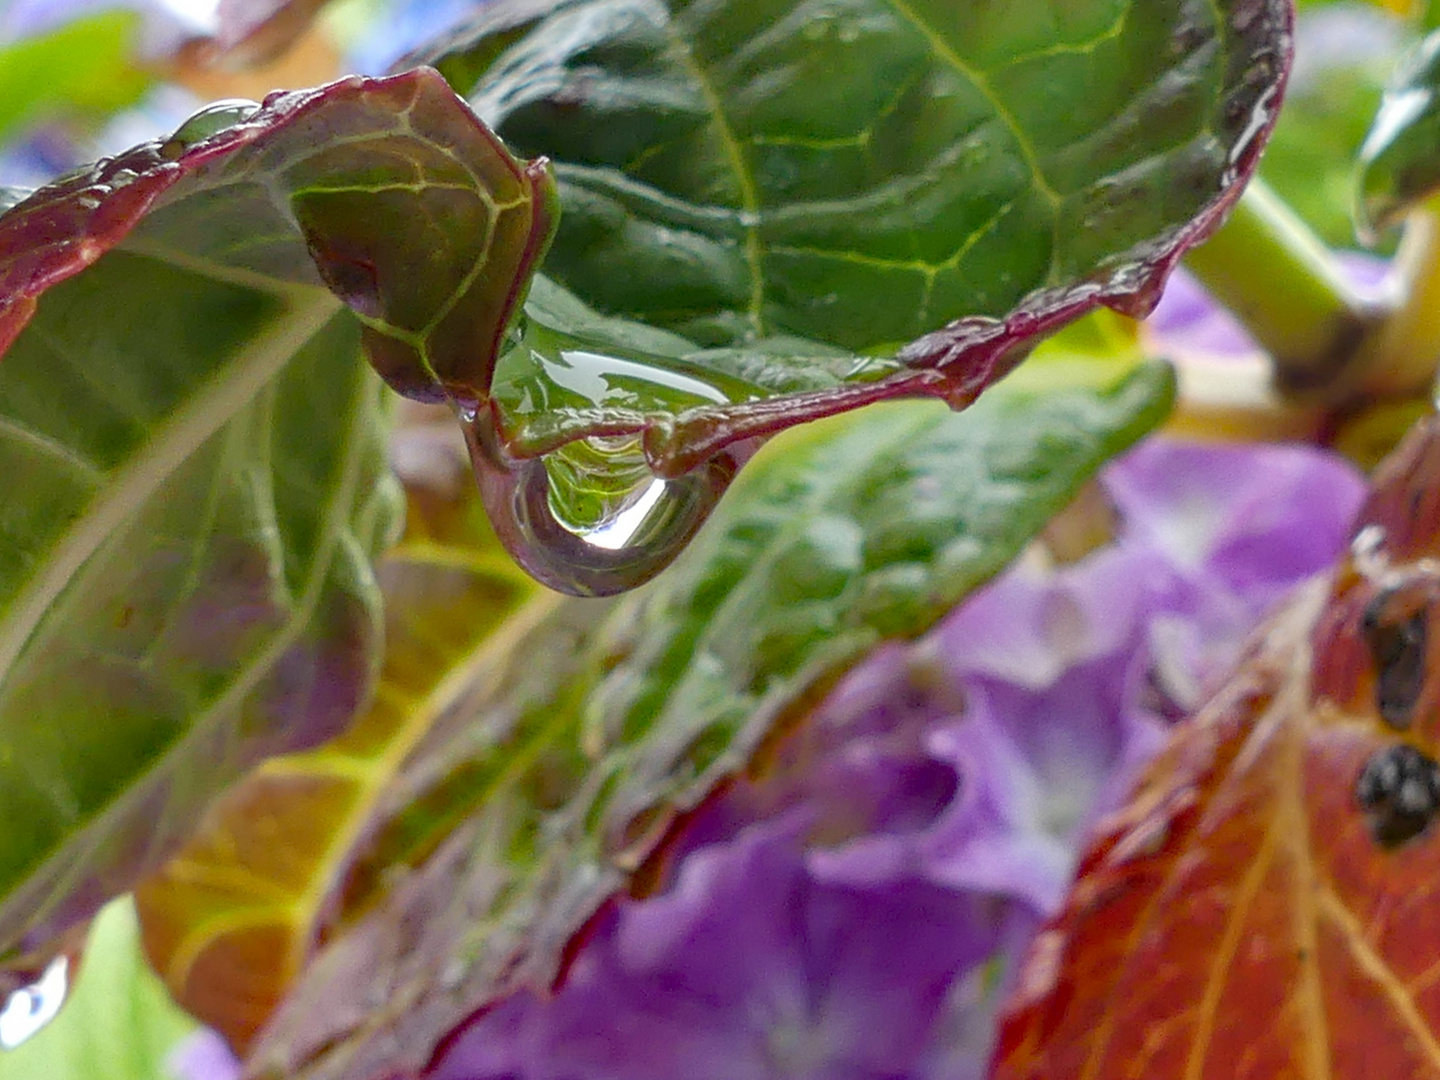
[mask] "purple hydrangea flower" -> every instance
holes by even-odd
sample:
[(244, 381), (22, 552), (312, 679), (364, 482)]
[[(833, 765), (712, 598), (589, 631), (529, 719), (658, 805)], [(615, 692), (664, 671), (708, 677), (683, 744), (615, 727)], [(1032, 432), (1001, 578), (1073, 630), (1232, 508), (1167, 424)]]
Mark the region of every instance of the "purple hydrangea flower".
[(686, 839), (670, 888), (651, 899), (615, 903), (581, 951), (565, 984), (551, 999), (521, 993), (477, 1018), (446, 1047), (428, 1080), (674, 1080), (678, 1078), (849, 1080), (965, 1080), (983, 1075), (1005, 979), (1040, 920), (1060, 904), (1086, 833), (1163, 741), (1165, 726), (1215, 683), (1265, 609), (1294, 584), (1327, 566), (1344, 544), (1364, 484), (1352, 468), (1318, 451), (1286, 447), (1212, 447), (1153, 440), (1107, 468), (1101, 483), (1121, 522), (1115, 542), (1068, 566), (1023, 559), (916, 644), (885, 646), (845, 680), (763, 781), (738, 785), (700, 815)]
[(775, 1076), (871, 1080), (907, 1075), (947, 1001), (948, 990), (959, 975), (977, 967), (1001, 943), (1010, 911), (974, 893), (958, 903), (953, 891), (918, 880), (876, 889), (832, 887), (808, 873), (801, 839), (794, 824), (746, 830), (732, 842), (694, 852), (684, 863), (670, 892), (653, 900), (615, 910), (598, 936), (576, 961), (563, 992), (549, 1003), (521, 994), (465, 1031), (432, 1074), (434, 1080), (464, 1080), (477, 1076), (644, 1080), (647, 1076), (699, 1080), (769, 1080)]

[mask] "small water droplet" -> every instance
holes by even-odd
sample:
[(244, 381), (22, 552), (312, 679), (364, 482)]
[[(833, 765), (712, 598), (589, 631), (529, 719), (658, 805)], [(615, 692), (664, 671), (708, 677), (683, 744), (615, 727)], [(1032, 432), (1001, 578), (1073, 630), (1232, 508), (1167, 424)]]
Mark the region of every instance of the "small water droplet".
[(735, 445), (703, 465), (676, 478), (657, 478), (648, 468), (637, 437), (585, 439), (538, 459), (511, 459), (501, 447), (490, 410), (483, 410), (472, 421), (461, 421), (486, 510), (501, 541), (516, 561), (534, 578), (552, 589), (577, 596), (606, 596), (639, 586), (668, 566), (692, 538), (755, 446), (748, 442)]
[(139, 174), (132, 169), (122, 168), (109, 174), (106, 178), (106, 184), (112, 190), (126, 187), (137, 179)]
[(193, 114), (179, 126), (171, 137), (161, 145), (160, 155), (168, 160), (176, 160), (194, 145), (218, 133), (248, 120), (260, 110), (261, 106), (252, 100), (236, 98), (217, 101)]
[(56, 1016), (64, 1002), (68, 991), (68, 958), (62, 955), (51, 962), (37, 982), (11, 993), (0, 1013), (0, 1048), (14, 1049), (31, 1038)]

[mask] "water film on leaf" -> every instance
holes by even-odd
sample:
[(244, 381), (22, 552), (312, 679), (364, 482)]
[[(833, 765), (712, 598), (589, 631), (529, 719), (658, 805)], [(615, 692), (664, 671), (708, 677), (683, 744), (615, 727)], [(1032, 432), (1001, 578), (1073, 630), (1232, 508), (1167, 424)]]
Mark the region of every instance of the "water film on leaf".
[[(1056, 9), (1042, 0), (977, 7), (948, 0), (728, 1), (706, 5), (679, 0), (504, 0), (486, 5), (464, 32), (413, 59), (436, 64), (516, 152), (553, 157), (563, 211), (544, 268), (556, 284), (536, 290), (506, 344), (488, 403), (469, 424), (476, 467), (502, 539), (526, 568), (552, 587), (591, 596), (615, 592), (653, 577), (688, 541), (758, 441), (788, 427), (891, 398), (930, 396), (962, 409), (1020, 361), (1033, 341), (1102, 304), (1141, 314), (1151, 307), (1176, 259), (1216, 225), (1250, 176), (1274, 118), (1289, 59), (1291, 7), (1280, 0), (1214, 4), (1101, 0)], [(571, 512), (577, 500), (609, 504), (598, 525)]]

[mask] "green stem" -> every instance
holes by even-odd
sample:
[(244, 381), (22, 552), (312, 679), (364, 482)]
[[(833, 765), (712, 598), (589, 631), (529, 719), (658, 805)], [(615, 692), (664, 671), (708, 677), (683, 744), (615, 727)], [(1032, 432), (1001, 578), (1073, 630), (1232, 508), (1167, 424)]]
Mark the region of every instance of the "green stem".
[(1228, 221), (1209, 240), (1186, 255), (1186, 264), (1212, 294), (1238, 318), (1273, 359), (1277, 385), (1285, 392), (1300, 393), (1325, 390), (1344, 368), (1369, 325), (1384, 312), (1376, 311), (1348, 285), (1331, 252), (1269, 187), (1257, 178), (1249, 185)]
[(1434, 199), (1407, 217), (1401, 243), (1394, 261), (1395, 305), (1383, 322), (1376, 326), (1357, 353), (1357, 388), (1370, 397), (1401, 397), (1426, 393), (1434, 382), (1440, 359), (1440, 217), (1440, 200)]

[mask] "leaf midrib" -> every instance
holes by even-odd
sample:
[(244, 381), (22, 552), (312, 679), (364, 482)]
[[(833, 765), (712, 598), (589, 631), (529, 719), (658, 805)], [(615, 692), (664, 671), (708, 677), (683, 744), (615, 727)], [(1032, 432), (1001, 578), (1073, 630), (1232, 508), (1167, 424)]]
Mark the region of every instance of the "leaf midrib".
[[(58, 861), (66, 860), (74, 846), (104, 840), (106, 835), (91, 836), (114, 812), (148, 796), (153, 782), (185, 759), (193, 743), (207, 733), (215, 717), (235, 709), (293, 645), (314, 616), (346, 532), (344, 525), (354, 504), (369, 411), (365, 407), (365, 390), (357, 387), (351, 406), (352, 415), (345, 436), (344, 468), (340, 480), (323, 513), (319, 535), (323, 538), (312, 564), (312, 576), (293, 611), (261, 651), (241, 667), (226, 690), (192, 721), (184, 735), (110, 801), (90, 814), (86, 823), (14, 876), (15, 888), (0, 897), (0, 928), (5, 925), (19, 898), (22, 906), (44, 918), (44, 902), (56, 892), (66, 892), (68, 884), (33, 897), (37, 876), (41, 885), (51, 877), (46, 871)], [(334, 315), (338, 304), (332, 304), (316, 330), (324, 327)], [(268, 378), (245, 400), (246, 405), (269, 383)], [(305, 322), (297, 313), (296, 323)]]
[(289, 308), (275, 318), (273, 325), (246, 344), (208, 384), (163, 421), (131, 460), (112, 474), (108, 483), (52, 548), (0, 620), (0, 688), (4, 684), (25, 647), (73, 577), (197, 449), (254, 400), (296, 353), (324, 327), (341, 305), (329, 292), (313, 289), (293, 292)]

